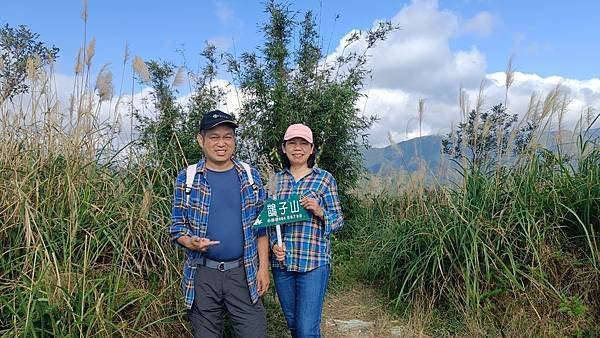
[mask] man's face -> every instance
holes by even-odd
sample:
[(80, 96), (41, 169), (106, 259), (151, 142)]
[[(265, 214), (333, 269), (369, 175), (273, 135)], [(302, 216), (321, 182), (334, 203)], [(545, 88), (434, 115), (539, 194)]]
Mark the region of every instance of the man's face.
[(235, 133), (233, 128), (228, 124), (223, 124), (215, 127), (204, 132), (204, 135), (200, 134), (198, 136), (198, 141), (202, 149), (206, 159), (207, 165), (214, 165), (218, 166), (228, 164), (235, 150)]

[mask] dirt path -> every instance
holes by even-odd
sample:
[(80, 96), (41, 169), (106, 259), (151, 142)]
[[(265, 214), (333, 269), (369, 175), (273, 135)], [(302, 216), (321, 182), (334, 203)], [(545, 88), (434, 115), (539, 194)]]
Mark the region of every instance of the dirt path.
[(356, 285), (350, 289), (346, 289), (329, 293), (326, 298), (323, 311), (322, 332), (324, 337), (354, 337), (358, 338), (367, 337), (418, 337), (419, 335), (413, 333), (399, 322), (386, 313), (383, 306), (384, 302), (381, 296), (372, 290), (372, 288), (361, 285)]

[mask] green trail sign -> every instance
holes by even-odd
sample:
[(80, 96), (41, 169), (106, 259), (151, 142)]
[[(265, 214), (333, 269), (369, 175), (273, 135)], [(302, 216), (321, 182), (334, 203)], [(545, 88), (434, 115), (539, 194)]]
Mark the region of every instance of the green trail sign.
[(262, 228), (282, 224), (290, 223), (300, 221), (310, 220), (311, 217), (305, 208), (300, 205), (300, 200), (298, 195), (292, 195), (288, 200), (270, 200), (266, 201), (262, 211), (254, 224), (254, 228)]

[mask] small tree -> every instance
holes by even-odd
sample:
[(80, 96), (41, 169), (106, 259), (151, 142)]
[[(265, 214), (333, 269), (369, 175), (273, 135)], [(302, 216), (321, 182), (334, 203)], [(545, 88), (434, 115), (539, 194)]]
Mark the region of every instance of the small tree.
[(518, 119), (516, 114), (510, 115), (506, 113), (506, 107), (500, 103), (492, 107), (489, 111), (482, 113), (473, 110), (469, 113), (467, 121), (459, 124), (456, 131), (448, 134), (442, 141), (442, 152), (455, 160), (462, 159), (466, 160), (469, 167), (464, 169), (486, 169), (493, 165), (510, 151), (513, 155), (517, 155), (523, 151), (529, 143), (536, 125), (529, 121), (523, 126), (514, 125)]
[(224, 102), (226, 95), (224, 88), (214, 83), (218, 74), (220, 58), (217, 54), (215, 46), (207, 43), (200, 55), (205, 59), (206, 63), (197, 73), (188, 71), (188, 75), (192, 81), (193, 91), (186, 109), (186, 113), (181, 132), (179, 136), (187, 158), (189, 163), (196, 163), (202, 156), (202, 152), (196, 143), (196, 137), (198, 133), (201, 119), (206, 112), (216, 109), (220, 104)]
[(151, 97), (155, 112), (154, 116), (145, 115), (136, 110), (133, 115), (138, 122), (137, 128), (140, 133), (138, 143), (145, 151), (149, 152), (152, 158), (158, 160), (167, 160), (174, 164), (174, 157), (177, 152), (177, 146), (176, 133), (178, 125), (182, 118), (183, 113), (182, 108), (176, 101), (176, 93), (171, 84), (171, 79), (175, 72), (175, 66), (168, 62), (148, 61), (146, 63), (150, 76), (149, 83), (152, 87)]
[[(366, 143), (367, 131), (376, 120), (375, 116), (365, 116), (356, 107), (364, 81), (369, 72), (366, 68), (367, 51), (379, 41), (384, 40), (394, 28), (389, 22), (382, 23), (373, 30), (363, 34), (356, 32), (347, 42), (347, 47), (364, 37), (365, 48), (359, 52), (355, 51), (340, 55), (333, 61), (324, 60), (314, 17), (311, 12), (305, 13), (300, 22), (296, 22), (289, 6), (271, 1), (265, 6), (270, 19), (262, 28), (265, 38), (264, 46), (256, 53), (245, 53), (239, 58), (229, 57), (229, 69), (244, 98), (240, 114), (240, 135), (243, 143), (239, 154), (253, 163), (265, 158), (273, 168), (281, 168), (281, 162), (277, 151), (287, 126), (293, 123), (303, 123), (312, 128), (317, 149), (317, 165), (331, 171), (339, 182), (341, 192), (354, 185), (363, 169), (359, 146)], [(294, 43), (295, 35), (299, 39)], [(295, 50), (290, 46), (297, 46)]]
[(45, 46), (43, 42), (38, 41), (39, 34), (31, 32), (26, 26), (21, 25), (14, 29), (7, 24), (0, 28), (0, 103), (12, 98), (16, 95), (27, 92), (29, 88), (25, 80), (28, 72), (28, 66), (32, 70), (36, 70), (49, 64), (57, 58), (59, 50), (56, 46), (49, 47)]
[(154, 116), (149, 116), (134, 110), (134, 117), (138, 123), (139, 138), (138, 144), (145, 152), (150, 152), (153, 158), (160, 161), (173, 171), (179, 170), (184, 159), (189, 163), (195, 163), (202, 157), (201, 151), (196, 142), (196, 136), (198, 132), (199, 123), (204, 113), (216, 108), (223, 101), (225, 94), (223, 89), (213, 84), (218, 70), (218, 60), (215, 54), (215, 47), (208, 44), (201, 54), (207, 61), (206, 65), (197, 74), (191, 71), (187, 74), (192, 81), (193, 91), (187, 104), (183, 106), (177, 102), (176, 97), (178, 92), (174, 85), (182, 81), (179, 77), (185, 66), (179, 69), (173, 64), (168, 62), (150, 61), (146, 63), (150, 76), (149, 83), (152, 88), (151, 98), (154, 108)]

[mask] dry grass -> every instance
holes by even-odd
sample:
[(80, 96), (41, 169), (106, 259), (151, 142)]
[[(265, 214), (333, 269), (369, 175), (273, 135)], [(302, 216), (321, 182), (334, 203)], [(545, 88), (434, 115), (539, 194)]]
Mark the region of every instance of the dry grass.
[[(124, 336), (139, 335), (151, 330), (154, 336), (171, 336), (173, 332), (186, 332), (183, 315), (176, 309), (182, 309), (178, 287), (181, 256), (168, 242), (162, 228), (169, 222), (170, 198), (165, 198), (161, 187), (170, 187), (172, 179), (158, 169), (144, 167), (143, 155), (123, 166), (111, 161), (111, 137), (115, 131), (98, 120), (101, 102), (112, 100), (112, 73), (104, 66), (93, 89), (90, 85), (90, 70), (96, 42), (93, 38), (78, 56), (73, 91), (69, 106), (63, 106), (57, 99), (51, 67), (41, 69), (34, 58), (28, 61), (27, 79), (31, 92), (0, 104), (0, 240), (5, 249), (0, 256), (0, 336), (30, 336), (41, 335), (64, 336)], [(81, 14), (87, 18), (86, 8)]]
[[(564, 115), (569, 101), (559, 84), (544, 97), (532, 96), (527, 113), (516, 126), (520, 128), (530, 119), (536, 127), (532, 141), (517, 159), (508, 158), (492, 172), (484, 173), (473, 170), (463, 161), (462, 184), (454, 186), (431, 184), (425, 189), (420, 186), (424, 181), (418, 171), (410, 175), (401, 172), (393, 177), (372, 177), (363, 187), (361, 210), (353, 210), (354, 216), (337, 245), (338, 262), (360, 279), (378, 285), (387, 292), (397, 312), (409, 308), (403, 320), (415, 333), (425, 332), (437, 336), (541, 336), (598, 335), (597, 321), (599, 317), (598, 250), (597, 242), (600, 186), (598, 142), (562, 131)], [(491, 125), (481, 124), (473, 127), (482, 131), (478, 138), (469, 140), (474, 148), (491, 133), (499, 132)], [(589, 118), (589, 110), (583, 113), (579, 125), (588, 128), (598, 119)], [(474, 114), (478, 118), (484, 99), (480, 89)], [(461, 111), (469, 112), (467, 95), (460, 95)], [(555, 125), (561, 129), (549, 140), (544, 140)], [(551, 144), (560, 151), (544, 150), (542, 144)], [(516, 132), (508, 136), (509, 147), (516, 137)], [(423, 299), (432, 299), (426, 306), (421, 303)]]

